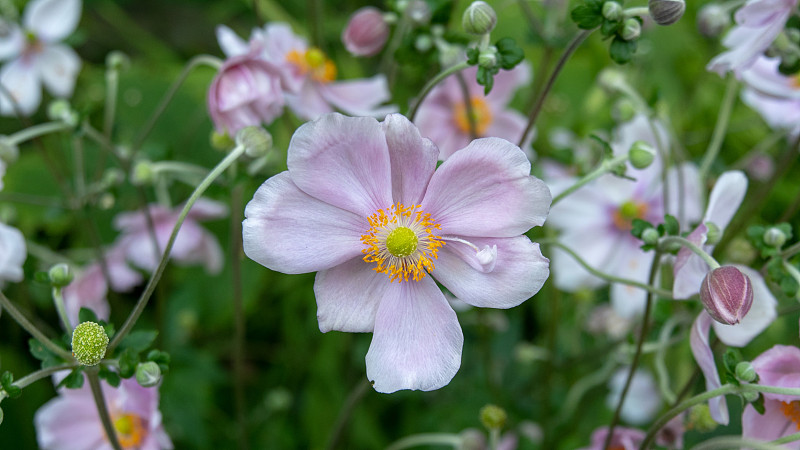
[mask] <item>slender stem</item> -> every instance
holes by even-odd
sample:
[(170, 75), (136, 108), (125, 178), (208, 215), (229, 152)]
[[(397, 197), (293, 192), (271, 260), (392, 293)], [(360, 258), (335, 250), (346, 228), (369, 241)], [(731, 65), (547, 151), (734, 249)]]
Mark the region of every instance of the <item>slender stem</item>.
[(45, 347), (53, 353), (68, 361), (74, 360), (70, 352), (56, 345), (18, 310), (8, 298), (0, 290), (0, 306), (8, 312), (17, 323)]
[(558, 417), (558, 423), (564, 423), (570, 417), (578, 406), (582, 397), (592, 388), (601, 384), (607, 381), (618, 364), (613, 358), (606, 358), (605, 364), (598, 369), (573, 383), (566, 395)]
[(650, 14), (649, 8), (645, 6), (636, 7), (625, 9), (623, 12), (623, 17), (628, 18), (636, 16), (649, 16)]
[(218, 58), (208, 55), (198, 55), (191, 59), (184, 68), (179, 76), (169, 89), (147, 123), (143, 126), (132, 147), (133, 152), (137, 151), (141, 146), (176, 93), (193, 69), (202, 65), (208, 66), (218, 70), (222, 66), (222, 61)]
[(107, 352), (110, 354), (134, 325), (143, 311), (154, 291), (157, 284), (160, 280), (168, 261), (170, 253), (180, 229), (189, 211), (194, 204), (214, 181), (221, 174), (244, 153), (245, 147), (240, 145), (233, 149), (208, 175), (194, 191), (186, 203), (180, 214), (161, 257), (159, 264), (153, 273), (144, 291), (127, 319), (109, 345)]
[[(69, 370), (78, 366), (78, 363), (69, 363), (50, 367), (33, 372), (14, 382), (13, 385), (21, 389), (26, 387), (34, 382), (51, 375), (64, 370)], [(8, 395), (0, 388), (0, 401)]]
[(113, 125), (116, 112), (118, 90), (119, 72), (116, 64), (106, 69), (106, 94), (104, 111), (103, 134), (109, 140), (111, 140), (113, 129)]
[[(782, 264), (784, 268), (795, 281), (800, 285), (800, 272), (795, 266), (784, 259), (782, 260)], [(800, 292), (795, 294), (796, 297), (800, 296)]]
[(551, 203), (551, 207), (572, 193), (588, 183), (613, 170), (620, 164), (628, 160), (628, 154), (627, 152), (610, 159), (604, 160), (596, 169), (583, 177), (574, 184), (556, 196)]
[(525, 129), (520, 138), (517, 146), (522, 146), (534, 125), (546, 98), (561, 71), (569, 58), (585, 39), (591, 34), (593, 30), (582, 30), (572, 41), (559, 59), (544, 88), (539, 95), (535, 104), (529, 115), (529, 119)]
[(455, 74), (464, 100), (465, 110), (469, 131), (470, 139), (474, 140), (478, 137), (476, 123), (476, 118), (471, 98), (466, 81), (462, 73), (460, 72)]
[(736, 77), (729, 75), (723, 100), (712, 137), (699, 169), (699, 179), (703, 181), (706, 177), (712, 164), (718, 155), (727, 129), (734, 102), (738, 84)]
[(340, 411), (328, 441), (326, 448), (330, 450), (337, 448), (345, 427), (355, 408), (360, 401), (369, 390), (371, 385), (365, 378), (357, 384), (348, 395)]
[(75, 192), (77, 199), (77, 204), (82, 205), (86, 200), (86, 185), (84, 165), (84, 153), (83, 140), (76, 135), (73, 139), (73, 156)]
[(720, 436), (708, 440), (693, 447), (693, 450), (721, 450), (740, 449), (745, 448), (759, 450), (785, 450), (785, 447), (771, 443), (749, 439), (738, 436)]
[(655, 364), (656, 373), (660, 390), (663, 397), (668, 404), (674, 403), (677, 399), (675, 393), (670, 389), (669, 376), (665, 361), (666, 355), (666, 351), (671, 333), (682, 321), (682, 317), (672, 316), (665, 324), (661, 330), (659, 336), (659, 346), (656, 351)]
[(591, 266), (585, 261), (575, 252), (564, 244), (556, 241), (548, 242), (548, 243), (559, 247), (571, 256), (583, 267), (591, 274), (611, 282), (637, 287), (664, 298), (672, 298), (672, 293), (666, 290), (657, 288), (634, 280), (614, 276), (600, 271)]
[(444, 433), (423, 433), (405, 437), (397, 441), (385, 449), (388, 450), (399, 450), (416, 446), (427, 445), (449, 445), (456, 449), (461, 448), (462, 439), (458, 434)]
[(417, 100), (410, 109), (408, 115), (408, 119), (413, 122), (414, 119), (420, 105), (431, 90), (440, 82), (451, 75), (469, 67), (468, 61), (464, 61), (440, 72), (424, 86)]
[(123, 450), (119, 442), (113, 425), (109, 413), (104, 397), (96, 368), (86, 370), (86, 375), (88, 379), (93, 397), (104, 429), (109, 442), (115, 450)]
[[(609, 448), (614, 429), (618, 422), (624, 402), (639, 362), (642, 352), (642, 347), (646, 339), (649, 328), (650, 315), (654, 301), (653, 293), (649, 292), (647, 298), (635, 354), (631, 363), (627, 378), (619, 399), (617, 406), (610, 424), (603, 448), (607, 450)], [(658, 270), (660, 258), (660, 252), (656, 251), (650, 270), (648, 281), (648, 285), (653, 285)]]
[(785, 249), (781, 252), (780, 257), (787, 259), (793, 256), (798, 253), (800, 253), (800, 241)]
[(659, 244), (662, 245), (672, 243), (677, 243), (687, 248), (699, 256), (709, 265), (712, 270), (720, 267), (720, 264), (710, 255), (697, 245), (685, 238), (678, 236), (665, 236), (659, 240)]
[(66, 332), (71, 336), (73, 330), (66, 312), (62, 290), (60, 287), (53, 287), (52, 292), (52, 296), (54, 300), (55, 306), (63, 326)]
[(781, 444), (793, 442), (800, 440), (800, 433), (796, 433), (771, 441), (771, 443), (776, 444)]
[(72, 126), (62, 121), (55, 121), (35, 125), (24, 129), (9, 136), (7, 138), (8, 143), (12, 145), (17, 145), (29, 140), (48, 134), (71, 129)]
[[(239, 449), (248, 449), (247, 432), (246, 407), (244, 385), (245, 344), (246, 324), (243, 306), (242, 291), (241, 255), (242, 251), (242, 232), (241, 228), (243, 185), (238, 183), (231, 191), (231, 201), (232, 207), (230, 228), (232, 289), (234, 312), (233, 362), (234, 378), (234, 396), (239, 438)], [(229, 169), (233, 172), (236, 166), (233, 166)], [(230, 177), (235, 180), (235, 175)]]

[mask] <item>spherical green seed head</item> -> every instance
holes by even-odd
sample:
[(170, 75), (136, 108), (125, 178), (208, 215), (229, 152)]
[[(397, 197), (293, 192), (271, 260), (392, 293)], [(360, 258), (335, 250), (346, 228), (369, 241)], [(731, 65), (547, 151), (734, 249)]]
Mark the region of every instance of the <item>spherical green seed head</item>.
[(391, 231), (387, 237), (386, 242), (387, 249), (394, 257), (405, 257), (410, 255), (416, 251), (418, 243), (418, 239), (415, 233), (410, 228), (401, 226)]
[(480, 419), (482, 423), (486, 428), (491, 430), (494, 429), (500, 430), (504, 427), (507, 419), (507, 414), (504, 409), (496, 405), (489, 404), (480, 409)]
[(83, 322), (76, 327), (73, 332), (72, 343), (73, 356), (82, 364), (88, 366), (93, 366), (98, 364), (105, 355), (109, 340), (105, 330), (102, 326), (94, 322)]

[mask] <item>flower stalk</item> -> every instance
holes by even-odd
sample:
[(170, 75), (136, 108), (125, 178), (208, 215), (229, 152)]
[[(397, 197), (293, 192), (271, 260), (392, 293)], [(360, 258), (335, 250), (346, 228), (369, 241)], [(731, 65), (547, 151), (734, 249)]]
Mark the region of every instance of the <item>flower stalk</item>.
[(8, 298), (0, 290), (0, 307), (8, 312), (17, 323), (45, 347), (52, 352), (63, 359), (70, 361), (74, 360), (70, 352), (56, 345), (18, 310)]
[(624, 153), (613, 158), (604, 160), (596, 169), (583, 177), (574, 184), (553, 198), (551, 207), (572, 193), (594, 180), (605, 174), (613, 171), (621, 164), (625, 163), (629, 157), (629, 153)]

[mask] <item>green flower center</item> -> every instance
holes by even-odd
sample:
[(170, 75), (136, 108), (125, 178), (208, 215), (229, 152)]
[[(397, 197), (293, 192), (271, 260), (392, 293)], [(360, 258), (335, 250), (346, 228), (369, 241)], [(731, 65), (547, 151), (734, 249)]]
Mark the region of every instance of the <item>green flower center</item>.
[(399, 226), (390, 232), (386, 240), (386, 248), (394, 257), (405, 257), (410, 255), (416, 251), (418, 244), (418, 237), (409, 227)]

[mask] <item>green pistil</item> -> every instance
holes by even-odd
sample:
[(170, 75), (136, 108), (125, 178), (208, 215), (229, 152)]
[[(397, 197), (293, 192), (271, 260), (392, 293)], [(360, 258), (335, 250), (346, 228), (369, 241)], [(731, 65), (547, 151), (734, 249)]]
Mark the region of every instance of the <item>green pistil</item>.
[(418, 239), (415, 233), (410, 228), (401, 226), (396, 228), (387, 235), (386, 244), (387, 249), (394, 257), (407, 257), (416, 251), (418, 243)]
[(641, 211), (641, 207), (636, 203), (632, 201), (628, 201), (621, 205), (619, 209), (619, 213), (622, 218), (630, 221), (635, 218), (639, 218)]
[(131, 434), (133, 430), (133, 425), (132, 420), (130, 416), (126, 414), (120, 417), (114, 422), (114, 426), (117, 431), (125, 435)]

